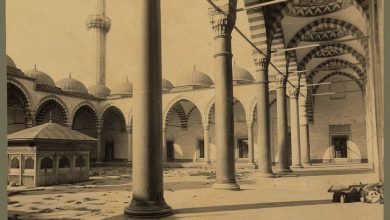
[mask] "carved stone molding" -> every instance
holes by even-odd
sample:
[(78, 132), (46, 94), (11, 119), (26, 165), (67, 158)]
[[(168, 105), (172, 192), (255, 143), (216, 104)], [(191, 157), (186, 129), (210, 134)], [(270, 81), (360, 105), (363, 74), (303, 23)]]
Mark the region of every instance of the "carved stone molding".
[[(232, 3), (231, 4), (227, 3), (220, 5), (216, 5), (222, 10), (217, 10), (213, 8), (209, 9), (210, 22), (214, 31), (216, 37), (217, 36), (226, 35), (230, 35), (232, 31), (235, 24), (236, 18), (236, 1), (228, 1)], [(216, 4), (220, 4), (220, 2), (216, 1), (215, 2)], [(227, 1), (223, 1), (221, 2), (225, 2)]]

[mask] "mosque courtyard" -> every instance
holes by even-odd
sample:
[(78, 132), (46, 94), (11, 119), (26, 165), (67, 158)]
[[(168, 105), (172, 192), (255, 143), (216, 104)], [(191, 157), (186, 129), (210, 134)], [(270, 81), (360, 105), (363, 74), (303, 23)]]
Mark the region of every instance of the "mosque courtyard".
[[(332, 203), (332, 193), (327, 192), (330, 186), (340, 184), (344, 185), (364, 183), (375, 183), (377, 178), (376, 174), (365, 164), (344, 165), (340, 164), (326, 165), (322, 164), (303, 169), (299, 169), (289, 176), (270, 178), (256, 177), (256, 170), (247, 168), (237, 168), (237, 180), (241, 188), (241, 191), (228, 191), (212, 189), (211, 185), (215, 182), (215, 171), (213, 167), (205, 168), (164, 168), (164, 194), (166, 202), (174, 209), (174, 215), (162, 219), (268, 219), (272, 220), (285, 219), (298, 219), (302, 220), (323, 219), (331, 219), (378, 220), (383, 219), (383, 204), (355, 203)], [(110, 219), (115, 220), (127, 219), (123, 214), (123, 208), (129, 205), (132, 193), (131, 167), (106, 166), (108, 167), (91, 168), (89, 181), (76, 184), (66, 184), (47, 187), (8, 187), (9, 198), (8, 202), (9, 218), (14, 219)]]

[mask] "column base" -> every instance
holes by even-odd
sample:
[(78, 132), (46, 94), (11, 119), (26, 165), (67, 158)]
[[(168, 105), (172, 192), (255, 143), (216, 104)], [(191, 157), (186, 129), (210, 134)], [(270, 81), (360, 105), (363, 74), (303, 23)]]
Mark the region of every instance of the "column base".
[(313, 165), (309, 162), (305, 162), (301, 164), (303, 165), (302, 166), (305, 168), (305, 167), (309, 167)]
[(226, 183), (217, 183), (217, 182), (213, 184), (212, 187), (214, 189), (232, 190), (240, 190), (240, 186), (236, 183), (238, 182)]
[(273, 178), (276, 176), (271, 172), (273, 171), (267, 171), (263, 172), (257, 172), (253, 175), (255, 175), (255, 177), (268, 178)]
[(290, 169), (297, 169), (304, 168), (301, 164), (298, 164), (290, 166)]
[(156, 202), (152, 201), (148, 202), (134, 202), (134, 199), (129, 206), (125, 208), (124, 213), (129, 217), (139, 219), (152, 219), (164, 217), (169, 216), (173, 214), (172, 210), (173, 209), (164, 202), (166, 201)]
[(277, 168), (275, 171), (275, 173), (289, 173), (294, 172), (289, 168)]

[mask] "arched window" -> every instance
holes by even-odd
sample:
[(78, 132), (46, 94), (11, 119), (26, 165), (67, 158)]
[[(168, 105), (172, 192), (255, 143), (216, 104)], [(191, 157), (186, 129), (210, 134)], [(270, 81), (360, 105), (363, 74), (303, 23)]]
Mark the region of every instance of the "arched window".
[(19, 169), (20, 168), (19, 163), (19, 159), (15, 157), (11, 159), (11, 168), (14, 169)]
[(76, 167), (81, 167), (79, 168), (85, 167), (85, 160), (83, 156), (79, 155), (78, 157), (77, 155), (76, 162)]
[(69, 168), (70, 166), (70, 159), (69, 161), (68, 157), (64, 156), (62, 156), (59, 161), (59, 168)]
[(53, 160), (51, 158), (47, 157), (46, 157), (41, 160), (40, 169), (52, 169), (53, 167)]
[(24, 168), (27, 169), (34, 169), (34, 159), (30, 157), (29, 157), (25, 159), (25, 164)]

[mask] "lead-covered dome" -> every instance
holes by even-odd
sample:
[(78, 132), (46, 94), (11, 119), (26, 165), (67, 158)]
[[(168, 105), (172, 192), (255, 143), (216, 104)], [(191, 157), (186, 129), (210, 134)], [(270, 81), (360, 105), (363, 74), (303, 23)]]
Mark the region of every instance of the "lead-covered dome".
[(185, 86), (205, 87), (209, 87), (213, 85), (214, 84), (211, 78), (205, 73), (199, 71), (194, 67), (193, 71), (187, 73), (181, 76), (178, 81), (177, 84), (178, 87)]
[(254, 82), (254, 78), (252, 74), (250, 72), (243, 68), (238, 66), (234, 63), (233, 66), (233, 81), (237, 82), (238, 83), (250, 83)]
[(88, 91), (84, 84), (79, 81), (78, 80), (71, 77), (71, 75), (69, 75), (69, 77), (62, 79), (57, 82), (57, 86), (61, 88), (64, 91), (76, 92), (81, 93), (88, 93)]
[(133, 94), (133, 83), (128, 80), (128, 78), (126, 78), (126, 80), (116, 85), (112, 91), (111, 94)]
[(26, 74), (32, 78), (35, 78), (36, 80), (36, 84), (50, 86), (54, 87), (56, 86), (53, 79), (48, 74), (37, 69), (36, 65), (34, 68), (35, 69), (25, 71), (25, 75)]
[(163, 78), (162, 81), (162, 91), (164, 92), (168, 92), (175, 87), (173, 85), (169, 80)]
[(7, 55), (6, 54), (7, 62), (7, 67), (16, 68), (17, 68), (16, 64), (15, 63), (12, 59), (12, 58)]

